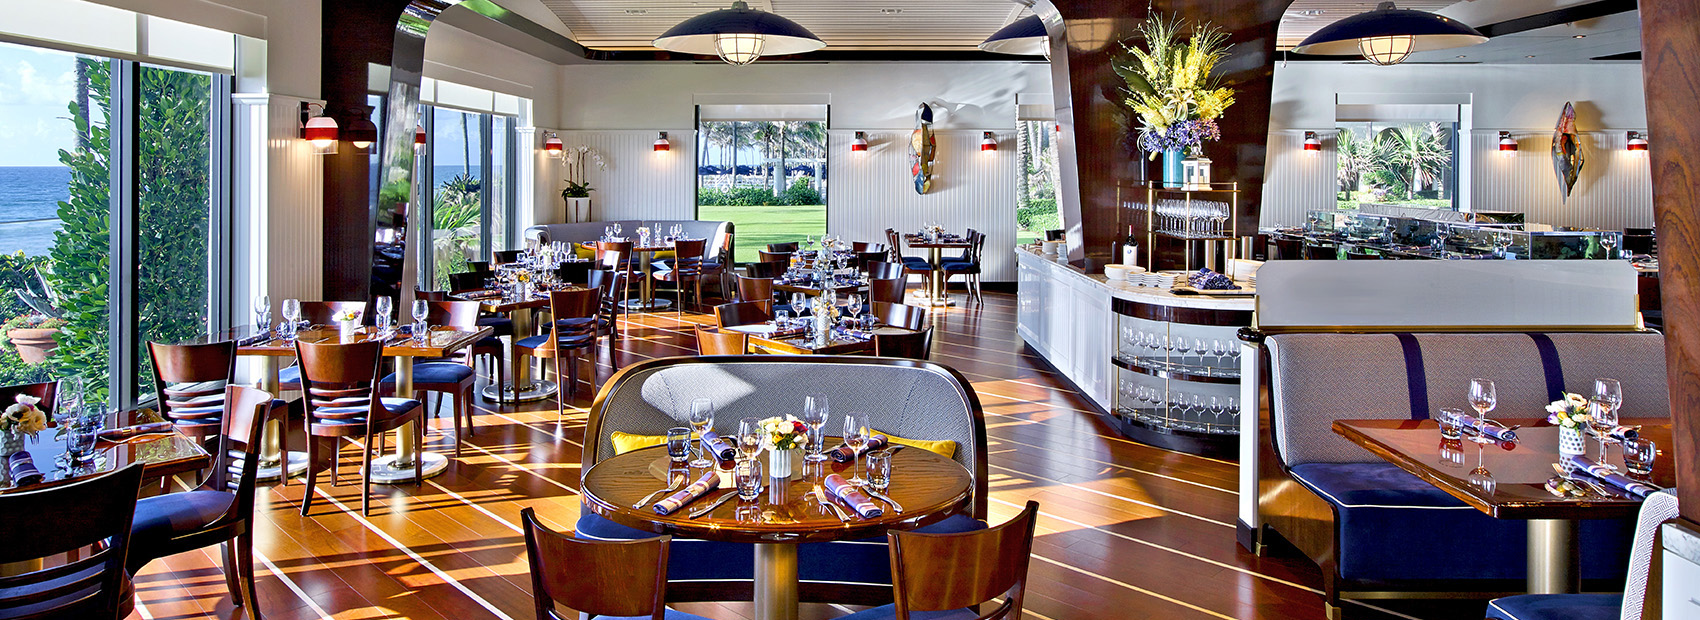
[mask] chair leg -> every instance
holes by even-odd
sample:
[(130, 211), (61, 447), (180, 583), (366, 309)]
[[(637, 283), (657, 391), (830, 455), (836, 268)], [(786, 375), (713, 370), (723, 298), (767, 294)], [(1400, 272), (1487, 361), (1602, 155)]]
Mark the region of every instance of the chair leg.
[(278, 419), (280, 430), (279, 443), (280, 447), (279, 462), (280, 467), (279, 486), (287, 486), (290, 476), (289, 456), (290, 448), (289, 442), (290, 426), (290, 421), (289, 409), (287, 405), (285, 407), (272, 409), (272, 414)]
[(309, 435), (306, 437), (308, 465), (305, 480), (306, 487), (304, 492), (301, 509), (302, 517), (308, 516), (311, 502), (315, 492), (315, 485), (319, 469), (320, 447), (321, 442), (320, 438)]
[(239, 535), (236, 539), (237, 546), (236, 557), (240, 564), (240, 575), (239, 579), (243, 592), (242, 596), (243, 604), (248, 620), (260, 620), (261, 616), (256, 594), (255, 569), (253, 559), (253, 534), (250, 532)]
[(241, 607), (248, 601), (244, 598), (239, 578), (240, 570), (240, 564), (236, 557), (236, 547), (234, 539), (224, 541), (221, 545), (223, 565), (223, 572), (227, 589), (232, 599), (233, 606)]
[[(424, 459), (418, 455), (414, 458), (415, 478), (415, 487), (422, 487), (424, 478), (423, 473), (423, 463)], [(422, 452), (424, 444), (424, 426), (422, 422), (414, 424), (415, 436), (415, 444)]]
[[(363, 516), (370, 517), (370, 492), (373, 439), (372, 435), (368, 435), (366, 444), (361, 447), (363, 465), (360, 471), (362, 500), (361, 501), (361, 511)], [(416, 425), (422, 422), (416, 422)]]
[(456, 394), (454, 405), (451, 415), (453, 419), (454, 433), (454, 454), (457, 459), (461, 456), (462, 424), (462, 418), (466, 394), (468, 390), (464, 389), (460, 393)]

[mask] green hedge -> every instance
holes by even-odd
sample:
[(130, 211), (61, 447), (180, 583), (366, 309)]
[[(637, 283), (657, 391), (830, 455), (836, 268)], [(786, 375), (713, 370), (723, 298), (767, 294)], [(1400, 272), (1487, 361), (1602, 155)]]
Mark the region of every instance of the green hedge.
[(709, 188), (699, 189), (698, 206), (792, 206), (824, 204), (824, 199), (808, 178), (800, 178), (778, 195), (774, 195), (770, 188), (759, 186), (739, 186), (724, 190)]

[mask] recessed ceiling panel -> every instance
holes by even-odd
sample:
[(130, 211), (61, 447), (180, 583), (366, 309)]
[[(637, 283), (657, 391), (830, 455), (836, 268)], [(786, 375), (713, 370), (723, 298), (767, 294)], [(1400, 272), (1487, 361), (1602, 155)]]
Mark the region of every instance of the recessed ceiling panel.
[[(800, 24), (825, 41), (828, 49), (973, 49), (988, 36), (1023, 13), (1011, 0), (750, 0), (751, 8), (774, 12)], [(568, 27), (580, 44), (598, 49), (649, 48), (654, 38), (675, 24), (708, 11), (729, 7), (732, 1), (650, 0), (541, 0)]]

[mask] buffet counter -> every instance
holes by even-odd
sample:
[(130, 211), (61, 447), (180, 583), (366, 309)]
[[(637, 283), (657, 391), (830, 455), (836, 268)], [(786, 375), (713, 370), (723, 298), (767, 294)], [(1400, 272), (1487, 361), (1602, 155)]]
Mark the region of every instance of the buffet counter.
[(1251, 295), (1229, 296), (1190, 295), (1108, 279), (1101, 273), (1089, 274), (1030, 245), (1016, 248), (1019, 272), (1018, 331), (1027, 344), (1086, 395), (1118, 430), (1136, 441), (1199, 454), (1231, 457), (1236, 453), (1240, 395), (1237, 329), (1251, 325), (1255, 299)]

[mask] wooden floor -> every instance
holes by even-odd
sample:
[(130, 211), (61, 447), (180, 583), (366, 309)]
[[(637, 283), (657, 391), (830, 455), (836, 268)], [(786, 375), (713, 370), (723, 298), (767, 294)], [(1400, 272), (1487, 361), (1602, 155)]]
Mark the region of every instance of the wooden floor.
[[(1007, 518), (1031, 498), (1042, 504), (1027, 600), (1028, 615), (1039, 620), (1155, 618), (1323, 618), (1318, 570), (1297, 557), (1259, 558), (1236, 546), (1234, 535), (1236, 464), (1156, 449), (1122, 439), (1097, 419), (1089, 404), (1024, 345), (1016, 332), (1014, 296), (988, 293), (983, 306), (939, 311), (932, 360), (956, 368), (972, 381), (984, 406), (990, 441), (990, 510), (993, 523)], [(345, 485), (320, 487), (312, 517), (298, 515), (304, 485), (266, 486), (258, 495), (256, 556), (261, 609), (266, 618), (530, 619), (532, 611), (519, 511), (530, 506), (560, 529), (570, 529), (579, 514), (577, 483), (588, 387), (571, 402), (566, 422), (558, 426), (552, 401), (512, 408), (477, 402), (477, 431), (445, 473), (418, 486), (374, 487), (373, 517), (360, 517), (353, 449), (345, 451)], [(137, 617), (164, 620), (238, 617), (227, 596), (214, 548), (155, 561), (137, 575)], [(689, 323), (709, 321), (709, 316), (635, 315), (615, 354), (621, 366), (652, 358), (695, 354)], [(1379, 602), (1347, 604), (1350, 618), (1480, 618), (1482, 605)], [(748, 618), (748, 604), (696, 604), (680, 608), (715, 618)], [(427, 436), (432, 448), (447, 454), (452, 438), (446, 410)], [(835, 618), (848, 608), (804, 604), (804, 618)], [(605, 352), (599, 376), (612, 374)]]

